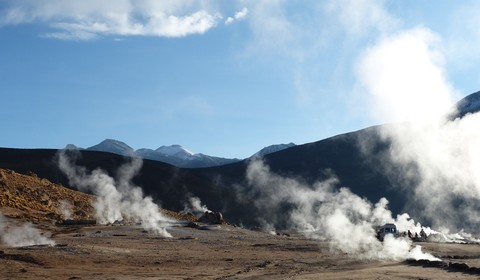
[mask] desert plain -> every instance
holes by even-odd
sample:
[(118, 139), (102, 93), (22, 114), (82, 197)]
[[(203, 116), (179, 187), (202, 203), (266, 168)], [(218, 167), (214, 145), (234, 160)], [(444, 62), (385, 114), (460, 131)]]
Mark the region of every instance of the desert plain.
[(424, 250), (440, 258), (446, 263), (467, 264), (469, 268), (460, 266), (456, 268), (411, 261), (391, 261), (363, 260), (338, 252), (332, 251), (328, 243), (308, 239), (298, 233), (282, 233), (274, 235), (265, 232), (248, 230), (228, 225), (202, 225), (197, 228), (188, 227), (188, 223), (179, 223), (167, 229), (174, 237), (166, 238), (151, 234), (134, 225), (53, 226), (50, 228), (55, 245), (44, 245), (13, 247), (0, 246), (0, 275), (2, 279), (198, 279), (478, 279), (480, 274), (470, 268), (480, 265), (480, 245), (473, 244), (422, 243)]

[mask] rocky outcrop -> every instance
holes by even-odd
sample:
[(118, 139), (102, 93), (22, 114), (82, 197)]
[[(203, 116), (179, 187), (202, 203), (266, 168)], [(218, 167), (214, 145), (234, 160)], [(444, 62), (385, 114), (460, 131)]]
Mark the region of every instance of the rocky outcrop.
[(197, 220), (200, 222), (210, 224), (224, 224), (225, 222), (222, 213), (218, 212), (207, 211)]

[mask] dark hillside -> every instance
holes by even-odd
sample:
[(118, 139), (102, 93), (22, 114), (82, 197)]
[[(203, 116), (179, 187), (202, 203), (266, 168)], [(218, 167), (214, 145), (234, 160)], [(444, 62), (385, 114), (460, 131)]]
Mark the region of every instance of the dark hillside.
[[(326, 179), (333, 174), (339, 178), (341, 186), (348, 187), (355, 193), (375, 203), (383, 196), (390, 200), (390, 209), (397, 213), (401, 211), (405, 202), (405, 195), (399, 192), (386, 177), (376, 155), (364, 156), (359, 145), (359, 139), (368, 139), (376, 154), (380, 154), (389, 146), (379, 140), (375, 128), (369, 128), (361, 131), (350, 133), (303, 145), (296, 146), (264, 156), (264, 160), (270, 166), (272, 171), (283, 176), (297, 178), (310, 183)], [(257, 216), (263, 214), (257, 212), (251, 201), (245, 201), (238, 198), (237, 189), (249, 188), (244, 175), (249, 161), (243, 161), (219, 167), (188, 169), (178, 168), (158, 161), (144, 160), (142, 168), (134, 180), (135, 184), (141, 186), (145, 193), (151, 196), (166, 209), (182, 210), (188, 196), (196, 196), (212, 210), (224, 212), (225, 217), (235, 223), (241, 222), (246, 225), (255, 225)], [(53, 182), (69, 186), (68, 180), (58, 167), (55, 158), (57, 150), (37, 150), (0, 148), (0, 167), (14, 170), (23, 173), (34, 172), (40, 177), (49, 179)], [(76, 163), (90, 170), (101, 168), (114, 178), (118, 167), (130, 158), (109, 153), (82, 150)]]
[[(395, 214), (403, 211), (407, 196), (399, 186), (395, 176), (387, 176), (393, 167), (388, 162), (384, 161), (384, 155), (389, 149), (389, 144), (380, 138), (378, 134), (379, 127), (372, 127), (359, 131), (340, 135), (316, 142), (295, 146), (281, 151), (266, 155), (263, 159), (274, 173), (310, 184), (327, 179), (334, 175), (339, 179), (339, 187), (347, 187), (354, 193), (369, 200), (370, 202), (375, 203), (382, 197), (386, 197), (390, 202), (389, 207)], [(216, 180), (228, 189), (228, 185), (240, 184), (248, 187), (245, 178), (248, 161), (243, 161), (233, 164), (206, 169), (201, 172), (211, 177), (216, 176), (223, 180)], [(362, 146), (368, 145), (367, 153), (362, 151)]]
[[(387, 163), (382, 160), (382, 156), (389, 149), (389, 144), (381, 140), (377, 133), (377, 126), (355, 132), (344, 134), (316, 142), (298, 146), (266, 156), (265, 158), (272, 170), (282, 175), (302, 178), (310, 183), (320, 180), (325, 180), (333, 173), (340, 181), (340, 186), (349, 188), (356, 194), (375, 203), (383, 196), (390, 200), (390, 208), (395, 212), (400, 212), (403, 208), (405, 196), (392, 186), (396, 184), (386, 174)], [(359, 144), (367, 140), (369, 144), (369, 151), (364, 153)]]
[[(403, 210), (406, 195), (391, 187), (393, 183), (385, 175), (378, 159), (378, 155), (388, 148), (388, 144), (380, 141), (374, 127), (360, 131), (341, 135), (316, 142), (297, 146), (267, 155), (263, 158), (273, 172), (287, 177), (298, 178), (309, 183), (326, 179), (333, 174), (339, 178), (341, 186), (348, 187), (355, 193), (375, 203), (383, 196), (390, 200), (390, 210), (397, 213)], [(182, 169), (158, 161), (144, 160), (142, 168), (133, 181), (164, 208), (175, 210), (182, 210), (185, 202), (189, 196), (196, 196), (212, 210), (223, 211), (228, 220), (236, 223), (241, 222), (247, 225), (254, 225), (256, 221), (255, 217), (263, 214), (257, 212), (251, 201), (241, 201), (237, 195), (237, 189), (249, 188), (245, 178), (245, 174), (248, 162), (244, 161), (219, 167), (192, 169)], [(58, 167), (55, 159), (57, 150), (48, 150), (12, 149), (0, 148), (0, 167), (14, 170), (21, 173), (32, 172), (55, 183), (69, 186), (68, 180)], [(84, 166), (90, 170), (101, 168), (114, 178), (117, 168), (130, 158), (110, 153), (81, 150), (81, 156), (76, 160), (77, 165)], [(368, 139), (374, 153), (367, 156), (362, 153), (359, 144), (361, 139)]]
[[(143, 160), (143, 165), (138, 175), (134, 177), (133, 182), (144, 190), (145, 194), (153, 197), (156, 202), (168, 209), (182, 210), (189, 196), (197, 196), (213, 210), (222, 211), (234, 198), (234, 194), (222, 185), (213, 184), (213, 175), (209, 172), (202, 172), (202, 169), (182, 169), (158, 161), (148, 160)], [(0, 166), (24, 174), (34, 173), (53, 182), (75, 189), (75, 187), (70, 185), (67, 178), (59, 168), (56, 160), (57, 150), (51, 149), (16, 149), (0, 148)], [(81, 150), (81, 155), (76, 161), (77, 166), (85, 166), (89, 171), (99, 168), (107, 172), (111, 177), (115, 178), (115, 174), (119, 166), (129, 161), (129, 158), (111, 153)]]

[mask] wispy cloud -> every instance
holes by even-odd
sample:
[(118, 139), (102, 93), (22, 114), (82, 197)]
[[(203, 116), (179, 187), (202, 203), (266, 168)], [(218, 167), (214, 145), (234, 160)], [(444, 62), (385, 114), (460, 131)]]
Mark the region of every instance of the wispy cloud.
[(324, 7), (327, 15), (334, 19), (344, 30), (349, 36), (358, 37), (367, 35), (373, 31), (376, 32), (385, 32), (394, 28), (399, 24), (399, 20), (391, 15), (387, 10), (385, 6), (385, 0), (335, 0), (333, 1), (327, 1)]
[(270, 63), (280, 63), (280, 67), (286, 71), (291, 71), (291, 80), (294, 102), (301, 110), (321, 107), (332, 96), (325, 96), (327, 92), (342, 91), (341, 86), (349, 82), (351, 65), (349, 61), (353, 60), (369, 38), (380, 36), (393, 30), (400, 25), (400, 21), (390, 13), (386, 6), (386, 1), (379, 0), (357, 1), (346, 0), (336, 1), (314, 1), (299, 5), (290, 1), (274, 0), (264, 1), (244, 1), (249, 12), (247, 20), (249, 24), (251, 37), (245, 41), (243, 55)]
[[(480, 10), (480, 2), (476, 1), (462, 1), (460, 7), (453, 11), (452, 15), (446, 19), (446, 21), (444, 28), (448, 32), (446, 36), (448, 54), (451, 58), (449, 62), (451, 68), (455, 67), (457, 71), (471, 70), (476, 68), (480, 59), (480, 55), (478, 52), (478, 48), (480, 44), (480, 18), (477, 16)], [(474, 80), (478, 80), (479, 75), (473, 76), (471, 72), (468, 75)]]
[(43, 34), (44, 37), (69, 40), (90, 40), (102, 35), (177, 37), (182, 37), (194, 34), (202, 34), (215, 27), (223, 17), (212, 8), (201, 1), (189, 1), (180, 3), (176, 1), (160, 1), (144, 0), (136, 1), (128, 0), (110, 1), (69, 1), (47, 0), (43, 1), (21, 0), (19, 1), (9, 1), (6, 9), (0, 11), (0, 26), (30, 23), (39, 23), (46, 24), (51, 30)]
[(264, 1), (246, 1), (249, 16), (248, 18), (252, 35), (251, 39), (247, 43), (250, 48), (261, 51), (293, 57), (298, 60), (307, 59), (320, 53), (327, 47), (338, 44), (339, 34), (343, 34), (348, 40), (374, 36), (396, 29), (401, 22), (388, 11), (384, 0), (338, 0), (310, 2), (299, 7), (291, 2), (279, 0), (266, 0)]
[(281, 1), (260, 1), (252, 3), (248, 9), (251, 15), (249, 19), (250, 28), (252, 35), (251, 39), (247, 42), (246, 49), (249, 54), (256, 53), (273, 52), (273, 54), (280, 54), (282, 55), (292, 49), (291, 45), (295, 40), (295, 36), (300, 36), (300, 33), (295, 32), (297, 25), (291, 22), (287, 16), (285, 3)]
[(243, 8), (243, 9), (235, 13), (236, 14), (232, 17), (228, 17), (225, 21), (225, 24), (230, 24), (237, 20), (241, 20), (245, 18), (246, 17), (248, 13), (248, 9), (247, 8)]

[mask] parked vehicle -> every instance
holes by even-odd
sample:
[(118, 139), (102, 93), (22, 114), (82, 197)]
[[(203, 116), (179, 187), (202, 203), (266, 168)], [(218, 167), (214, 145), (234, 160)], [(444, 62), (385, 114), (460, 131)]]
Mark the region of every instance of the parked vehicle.
[(377, 229), (377, 238), (381, 241), (383, 241), (386, 235), (390, 234), (394, 236), (395, 238), (399, 237), (399, 233), (397, 229), (395, 224), (389, 223), (386, 224), (382, 226)]

